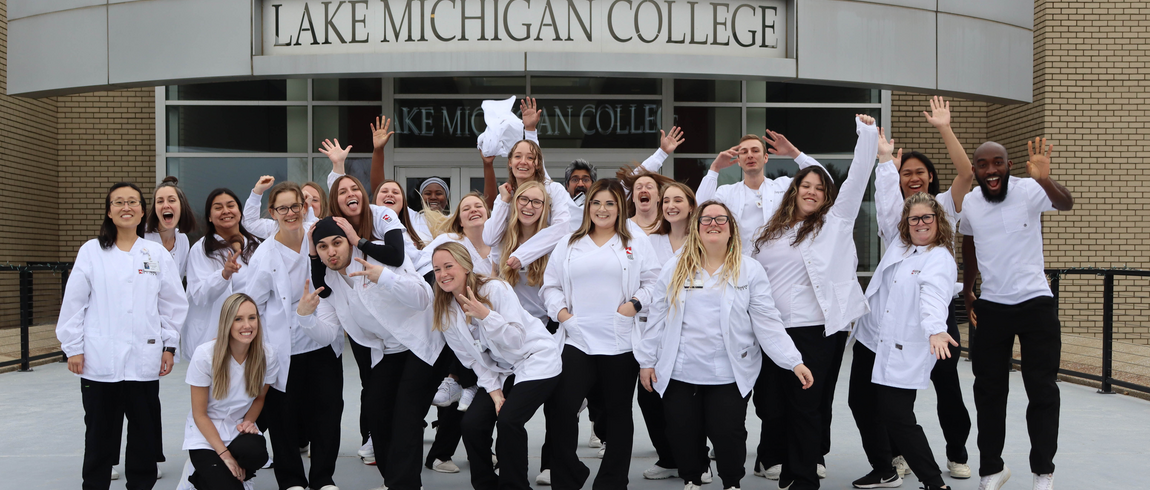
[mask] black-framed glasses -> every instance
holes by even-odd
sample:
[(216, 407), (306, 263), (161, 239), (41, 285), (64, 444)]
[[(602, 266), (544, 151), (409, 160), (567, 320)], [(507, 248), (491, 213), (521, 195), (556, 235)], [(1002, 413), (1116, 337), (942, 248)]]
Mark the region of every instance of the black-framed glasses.
[(518, 196), (517, 202), (522, 206), (527, 206), (529, 205), (534, 208), (538, 208), (543, 207), (544, 201), (540, 199), (533, 199), (526, 196)]
[(921, 216), (909, 216), (907, 219), (908, 223), (912, 226), (918, 225), (920, 222), (924, 224), (930, 224), (934, 222), (936, 214), (926, 214)]
[(572, 176), (569, 180), (569, 182), (580, 183), (593, 183), (592, 179), (588, 176)]
[(110, 202), (112, 208), (121, 208), (126, 206), (128, 207), (135, 208), (141, 205), (141, 201), (133, 199), (127, 200), (118, 199)]
[(719, 225), (723, 225), (729, 223), (730, 217), (726, 215), (713, 216), (715, 217), (707, 216), (701, 216), (699, 219), (699, 223), (704, 226), (712, 224), (712, 222)]
[(295, 213), (299, 213), (303, 209), (303, 205), (297, 202), (289, 206), (281, 206), (273, 208), (274, 211), (280, 215), (286, 215), (289, 211)]

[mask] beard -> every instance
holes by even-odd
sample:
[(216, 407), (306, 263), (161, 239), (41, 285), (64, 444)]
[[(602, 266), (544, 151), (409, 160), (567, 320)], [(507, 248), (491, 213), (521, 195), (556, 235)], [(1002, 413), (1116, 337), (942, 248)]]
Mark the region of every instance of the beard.
[(992, 194), (989, 187), (984, 179), (976, 175), (976, 180), (978, 183), (984, 198), (990, 203), (1000, 203), (1004, 201), (1007, 196), (1010, 175), (1007, 175), (1000, 177), (1000, 188), (998, 194)]

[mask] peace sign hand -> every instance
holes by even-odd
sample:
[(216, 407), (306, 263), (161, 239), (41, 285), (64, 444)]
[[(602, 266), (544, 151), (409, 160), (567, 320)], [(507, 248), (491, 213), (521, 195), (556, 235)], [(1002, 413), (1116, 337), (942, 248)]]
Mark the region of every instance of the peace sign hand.
[(1053, 144), (1047, 145), (1047, 138), (1036, 137), (1033, 142), (1029, 141), (1027, 143), (1029, 159), (1026, 163), (1029, 176), (1038, 181), (1044, 180), (1050, 178), (1050, 161), (1053, 151)]
[(668, 134), (663, 132), (665, 131), (660, 130), (660, 148), (664, 153), (671, 154), (685, 141), (681, 127), (673, 126)]
[(383, 266), (372, 264), (361, 258), (356, 257), (355, 260), (363, 266), (365, 270), (353, 272), (348, 274), (349, 277), (358, 277), (363, 276), (374, 283), (378, 283), (379, 278), (383, 270)]
[(233, 250), (229, 249), (230, 254), (224, 264), (222, 272), (222, 277), (226, 280), (230, 280), (233, 274), (239, 271), (242, 266), (238, 262), (239, 254)]
[(370, 125), (372, 134), (373, 145), (375, 149), (383, 148), (388, 143), (390, 138), (394, 133), (394, 131), (389, 131), (392, 120), (384, 116), (377, 116), (376, 121)]
[(467, 287), (467, 297), (457, 294), (456, 297), (457, 301), (466, 315), (483, 321), (490, 313), (490, 309), (476, 299), (471, 288)]
[(301, 316), (309, 316), (314, 313), (320, 302), (320, 298), (319, 293), (326, 288), (321, 287), (313, 291), (309, 291), (310, 287), (310, 280), (305, 280), (305, 285), (303, 294), (297, 307), (297, 314)]

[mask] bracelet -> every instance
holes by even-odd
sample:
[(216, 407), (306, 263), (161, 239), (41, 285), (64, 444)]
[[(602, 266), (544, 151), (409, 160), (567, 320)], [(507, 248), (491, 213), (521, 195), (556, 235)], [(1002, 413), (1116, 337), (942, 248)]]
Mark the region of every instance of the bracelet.
[(229, 452), (230, 450), (230, 448), (226, 448), (224, 452), (218, 453), (219, 454), (217, 455), (222, 457), (223, 454)]

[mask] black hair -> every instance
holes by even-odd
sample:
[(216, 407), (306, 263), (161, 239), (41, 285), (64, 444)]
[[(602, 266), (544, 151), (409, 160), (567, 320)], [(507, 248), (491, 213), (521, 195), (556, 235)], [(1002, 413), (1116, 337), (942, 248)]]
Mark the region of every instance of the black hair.
[(211, 257), (219, 250), (231, 247), (229, 243), (215, 238), (216, 234), (215, 224), (210, 221), (211, 212), (214, 200), (221, 195), (228, 195), (236, 201), (239, 218), (238, 230), (246, 242), (241, 253), (241, 257), (245, 262), (249, 260), (261, 241), (249, 232), (243, 225), (243, 206), (237, 195), (228, 188), (217, 188), (209, 193), (205, 205), (204, 218), (207, 222), (203, 248), (206, 256)]
[[(173, 176), (167, 176), (163, 180), (156, 188), (156, 192), (165, 187), (171, 187), (175, 190), (181, 210), (181, 214), (176, 226), (179, 232), (187, 234), (196, 232), (197, 227), (197, 222), (184, 193), (178, 186), (178, 179)], [(159, 217), (156, 209), (157, 203), (154, 199), (153, 205), (149, 213), (147, 218), (145, 231), (150, 233), (155, 232), (159, 232)]]
[[(115, 243), (118, 236), (118, 229), (113, 221), (109, 216), (111, 209), (111, 194), (120, 188), (129, 187), (137, 192), (140, 200), (141, 212), (147, 208), (146, 200), (140, 188), (134, 184), (129, 182), (119, 182), (111, 186), (108, 190), (105, 199), (105, 209), (104, 218), (97, 238), (100, 245), (103, 249), (110, 249)], [(143, 238), (145, 226), (145, 221), (142, 216), (137, 226), (136, 233), (138, 237)]]
[[(904, 153), (898, 169), (901, 174), (902, 165), (910, 159), (916, 159), (922, 162), (931, 178), (931, 182), (929, 183), (927, 192), (932, 196), (937, 196), (940, 191), (940, 187), (938, 175), (933, 162), (923, 153), (916, 151), (912, 151), (908, 153)], [(911, 196), (902, 196), (905, 198)]]
[(565, 171), (565, 182), (570, 180), (574, 171), (579, 170), (587, 171), (593, 183), (597, 180), (597, 168), (583, 159), (576, 159), (568, 165)]

